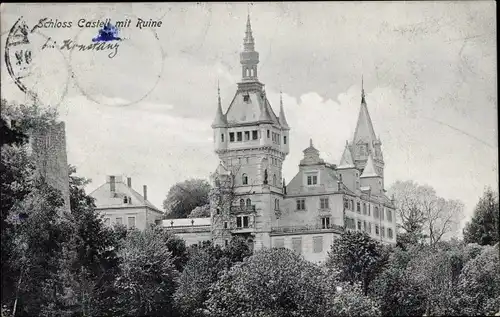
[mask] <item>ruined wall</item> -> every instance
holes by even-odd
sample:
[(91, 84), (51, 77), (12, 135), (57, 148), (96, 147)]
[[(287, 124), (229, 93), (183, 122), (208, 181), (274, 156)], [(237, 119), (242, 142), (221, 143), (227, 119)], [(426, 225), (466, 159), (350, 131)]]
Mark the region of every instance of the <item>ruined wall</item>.
[(64, 121), (50, 126), (35, 129), (30, 136), (30, 145), (39, 175), (44, 178), (49, 185), (61, 191), (65, 204), (64, 209), (70, 212), (69, 176), (66, 147), (65, 130), (65, 126)]

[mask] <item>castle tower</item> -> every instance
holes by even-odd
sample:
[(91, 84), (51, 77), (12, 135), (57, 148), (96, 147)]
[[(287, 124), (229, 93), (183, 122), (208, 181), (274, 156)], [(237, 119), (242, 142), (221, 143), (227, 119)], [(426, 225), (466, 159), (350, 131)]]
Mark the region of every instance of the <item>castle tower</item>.
[(369, 156), (371, 155), (373, 160), (375, 171), (383, 180), (384, 174), (384, 161), (381, 148), (381, 143), (380, 139), (376, 137), (373, 126), (368, 110), (365, 98), (365, 93), (362, 81), (361, 105), (357, 123), (353, 139), (349, 147), (353, 157), (356, 168), (362, 171), (366, 166)]
[[(226, 112), (223, 112), (219, 95), (215, 119), (213, 123), (215, 153), (219, 156), (220, 162), (216, 172), (212, 175), (216, 195), (212, 195), (211, 209), (212, 221), (212, 238), (215, 243), (223, 245), (234, 235), (242, 235), (253, 242), (256, 249), (270, 246), (270, 225), (283, 197), (282, 164), (289, 151), (289, 127), (285, 117), (282, 99), (280, 97), (280, 113), (277, 117), (266, 96), (264, 85), (260, 83), (257, 76), (258, 72), (259, 54), (255, 49), (255, 45), (249, 16), (248, 16), (243, 46), (243, 50), (240, 54), (240, 62), (242, 69), (242, 78), (237, 87), (235, 95)], [(221, 170), (225, 176), (220, 177)], [(231, 176), (229, 182), (227, 175)]]

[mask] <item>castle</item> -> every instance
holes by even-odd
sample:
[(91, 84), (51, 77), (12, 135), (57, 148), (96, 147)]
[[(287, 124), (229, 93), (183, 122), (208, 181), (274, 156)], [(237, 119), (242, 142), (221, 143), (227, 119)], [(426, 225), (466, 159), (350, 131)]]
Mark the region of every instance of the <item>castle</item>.
[(274, 247), (286, 247), (304, 255), (306, 259), (316, 262), (324, 260), (334, 238), (344, 230), (357, 230), (364, 231), (384, 243), (396, 243), (396, 222), (394, 202), (386, 196), (384, 188), (384, 161), (381, 148), (381, 141), (376, 137), (365, 99), (364, 90), (361, 95), (361, 107), (353, 139), (347, 143), (338, 166), (324, 161), (311, 140), (299, 165), (299, 171), (287, 185), (282, 180), (282, 167), (290, 147), (290, 128), (286, 119), (281, 97), (278, 117), (266, 96), (264, 86), (258, 79), (259, 54), (256, 50), (249, 16), (243, 46), (240, 58), (242, 79), (237, 85), (236, 93), (226, 112), (223, 111), (219, 94), (215, 118), (212, 125), (215, 151), (221, 161), (211, 177), (214, 189), (211, 199), (211, 216), (209, 222), (201, 218), (181, 221), (180, 219), (164, 220), (164, 226), (182, 236), (191, 244), (209, 237), (214, 243), (224, 246), (235, 235), (243, 236), (255, 249)]
[[(215, 151), (221, 161), (211, 176), (213, 188), (210, 199), (210, 218), (174, 219), (156, 220), (159, 225), (183, 238), (188, 245), (201, 243), (208, 240), (222, 246), (227, 245), (233, 236), (242, 236), (255, 250), (273, 247), (285, 247), (303, 255), (305, 259), (315, 262), (323, 262), (334, 239), (345, 230), (357, 230), (366, 232), (383, 243), (396, 243), (396, 222), (394, 202), (386, 196), (384, 188), (384, 160), (381, 148), (381, 141), (376, 137), (362, 88), (360, 110), (354, 136), (346, 145), (338, 166), (325, 162), (311, 140), (299, 165), (299, 171), (289, 183), (285, 184), (282, 175), (282, 167), (290, 146), (290, 128), (286, 119), (282, 97), (278, 117), (266, 96), (264, 86), (258, 79), (259, 54), (256, 50), (250, 22), (248, 17), (243, 47), (240, 57), (242, 79), (237, 85), (236, 93), (227, 110), (223, 111), (219, 92), (216, 114), (212, 125)], [(151, 217), (146, 209), (122, 210), (129, 217), (144, 218), (144, 228), (160, 216), (158, 209), (150, 207)], [(110, 194), (117, 195), (116, 190), (108, 192), (114, 182), (100, 188), (105, 192), (95, 196), (103, 196), (96, 201), (107, 201)], [(126, 203), (117, 198), (113, 206), (100, 206), (111, 216), (110, 208), (121, 211), (120, 206)], [(141, 202), (140, 197), (133, 200)], [(147, 202), (146, 193), (143, 200)]]

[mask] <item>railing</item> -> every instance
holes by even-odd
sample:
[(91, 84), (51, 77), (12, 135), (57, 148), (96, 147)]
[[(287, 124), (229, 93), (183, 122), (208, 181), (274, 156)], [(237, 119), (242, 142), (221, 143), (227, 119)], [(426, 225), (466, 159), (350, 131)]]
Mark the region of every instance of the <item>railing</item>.
[(244, 206), (232, 206), (231, 208), (231, 212), (234, 213), (251, 213), (256, 212), (256, 206), (254, 205), (246, 205)]
[(189, 233), (194, 232), (192, 233), (199, 232), (206, 232), (211, 230), (211, 228), (210, 226), (198, 227), (192, 227), (186, 226), (182, 227), (178, 227), (164, 226), (163, 228), (166, 230), (173, 232), (185, 233)]
[(344, 230), (343, 226), (333, 224), (328, 226), (316, 225), (293, 226), (273, 227), (271, 228), (271, 232), (274, 233), (284, 233), (305, 232), (309, 231), (328, 230), (335, 230), (339, 232), (343, 232)]

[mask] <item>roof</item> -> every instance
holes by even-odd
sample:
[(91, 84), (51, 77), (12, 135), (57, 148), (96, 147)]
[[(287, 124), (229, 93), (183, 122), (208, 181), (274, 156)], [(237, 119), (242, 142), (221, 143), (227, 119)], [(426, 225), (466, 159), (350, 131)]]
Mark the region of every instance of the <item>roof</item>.
[(373, 142), (377, 140), (374, 130), (371, 118), (369, 114), (368, 109), (366, 103), (364, 99), (364, 92), (361, 104), (360, 110), (356, 127), (353, 140), (353, 144), (357, 144), (361, 142), (370, 144), (368, 145), (373, 147)]
[(225, 115), (228, 124), (238, 124), (245, 123), (243, 124), (263, 122), (273, 123), (280, 126), (279, 120), (272, 108), (264, 92), (260, 92), (255, 90), (250, 91), (242, 90), (238, 90)]
[(300, 165), (308, 165), (323, 164), (324, 160), (320, 158), (319, 151), (314, 147), (312, 139), (310, 139), (310, 144), (308, 148), (307, 148), (303, 151), (304, 155), (304, 158), (300, 161)]
[(285, 116), (283, 105), (282, 95), (280, 91), (280, 105), (279, 122), (280, 124), (283, 129), (290, 129)]
[(213, 128), (226, 126), (227, 124), (226, 116), (223, 114), (222, 110), (220, 94), (220, 89), (218, 89), (218, 104), (216, 112), (216, 115), (212, 124), (212, 126)]
[(365, 167), (361, 176), (360, 176), (361, 178), (374, 177), (379, 177), (379, 176), (376, 172), (374, 165), (374, 164), (371, 153), (368, 157), (368, 159)]
[(169, 219), (165, 219), (161, 221), (161, 226), (166, 227), (191, 227), (210, 226), (211, 224), (211, 219), (210, 217), (207, 217), (203, 218), (181, 218)]
[[(112, 197), (109, 182), (104, 183), (92, 192), (89, 195), (95, 199), (96, 208), (100, 209), (111, 208), (118, 208), (143, 207), (147, 207), (157, 212), (164, 213), (149, 201), (144, 199), (144, 197), (132, 188), (127, 186), (126, 184), (121, 181), (115, 181), (115, 191), (116, 195)], [(124, 196), (131, 197), (131, 203), (123, 203)]]
[(354, 162), (351, 151), (348, 146), (348, 144), (346, 144), (343, 154), (338, 167), (337, 168), (341, 169), (354, 168)]

